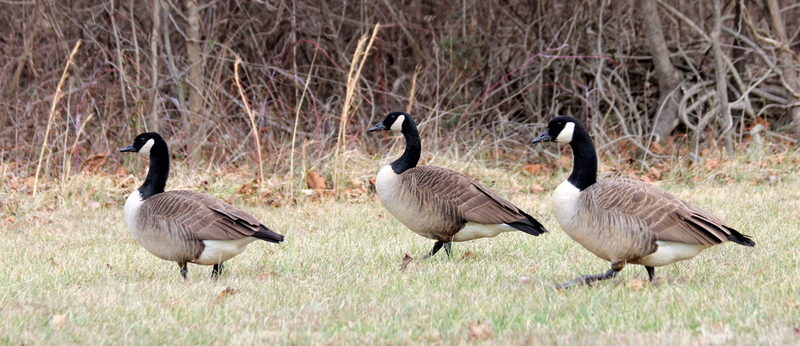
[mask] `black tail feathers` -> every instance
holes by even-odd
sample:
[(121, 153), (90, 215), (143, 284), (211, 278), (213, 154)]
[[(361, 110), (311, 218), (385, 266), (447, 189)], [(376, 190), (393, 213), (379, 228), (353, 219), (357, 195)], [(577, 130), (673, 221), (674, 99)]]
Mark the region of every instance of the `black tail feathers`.
[(520, 220), (508, 223), (507, 224), (512, 227), (524, 232), (532, 235), (537, 236), (548, 231), (540, 222), (528, 214), (520, 210), (520, 212), (526, 217)]
[(262, 225), (261, 225), (259, 230), (253, 235), (253, 237), (270, 242), (275, 243), (279, 243), (284, 240), (284, 236), (273, 231), (269, 229)]

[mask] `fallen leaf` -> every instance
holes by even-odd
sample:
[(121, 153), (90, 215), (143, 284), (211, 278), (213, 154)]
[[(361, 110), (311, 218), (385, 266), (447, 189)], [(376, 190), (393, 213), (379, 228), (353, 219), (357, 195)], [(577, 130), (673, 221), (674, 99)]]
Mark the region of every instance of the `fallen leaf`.
[(650, 147), (650, 151), (651, 151), (656, 154), (661, 154), (663, 151), (663, 146), (656, 142), (653, 142)]
[(718, 159), (707, 159), (704, 165), (707, 171), (711, 171), (719, 167), (720, 166), (722, 161)]
[(532, 175), (534, 175), (540, 171), (542, 167), (540, 164), (530, 164), (523, 167), (523, 171), (524, 171)]
[(403, 259), (401, 261), (401, 265), (400, 269), (401, 271), (405, 271), (413, 259), (413, 258), (410, 254), (406, 252), (404, 255)]
[(219, 302), (223, 300), (229, 296), (235, 293), (236, 293), (237, 290), (229, 286), (228, 286), (217, 296), (216, 301)]
[(58, 329), (62, 328), (65, 324), (67, 320), (66, 315), (62, 314), (57, 314), (59, 315), (53, 315), (51, 322), (52, 326)]
[(757, 116), (753, 122), (748, 126), (746, 127), (745, 131), (748, 133), (754, 132), (758, 132), (759, 131), (754, 131), (752, 130), (759, 127), (766, 129), (770, 128), (769, 127), (770, 123), (763, 118), (759, 116)]
[(469, 335), (470, 339), (475, 340), (485, 340), (492, 336), (492, 330), (490, 326), (482, 323), (478, 320), (474, 322), (468, 322)]
[(462, 259), (472, 259), (476, 258), (476, 254), (474, 252), (470, 251), (466, 251), (462, 256)]
[(5, 222), (9, 223), (13, 223), (15, 222), (15, 218), (14, 216), (10, 216), (5, 219)]
[(99, 202), (95, 201), (91, 201), (87, 203), (87, 207), (90, 209), (96, 209), (100, 207), (102, 205)]
[(165, 304), (166, 306), (171, 308), (178, 304), (182, 303), (182, 300), (176, 298), (176, 299), (169, 300), (165, 301)]
[(309, 170), (306, 175), (307, 187), (314, 190), (321, 190), (326, 189), (326, 185), (325, 180), (323, 176), (317, 172), (312, 170)]
[(545, 190), (541, 185), (533, 183), (534, 184), (532, 184), (528, 186), (528, 190), (530, 193), (537, 194), (544, 192)]
[(637, 291), (645, 287), (647, 284), (646, 282), (639, 279), (633, 279), (626, 284), (627, 287), (632, 290)]
[(530, 282), (530, 277), (523, 276), (519, 278), (519, 283), (524, 284), (526, 284)]
[(648, 171), (648, 176), (653, 180), (661, 180), (662, 174), (662, 170), (655, 167), (651, 167)]
[(86, 172), (97, 173), (100, 169), (106, 162), (107, 157), (111, 152), (103, 152), (101, 153), (93, 154), (87, 157), (84, 162), (82, 171)]
[(572, 157), (570, 156), (560, 156), (559, 163), (560, 166), (565, 167), (570, 167), (572, 161)]
[(273, 277), (277, 277), (277, 273), (273, 272), (265, 272), (258, 275), (257, 274), (257, 279), (261, 280), (265, 280), (270, 278)]
[(33, 189), (33, 187), (35, 183), (36, 180), (35, 177), (28, 177), (24, 179), (24, 185), (30, 189)]

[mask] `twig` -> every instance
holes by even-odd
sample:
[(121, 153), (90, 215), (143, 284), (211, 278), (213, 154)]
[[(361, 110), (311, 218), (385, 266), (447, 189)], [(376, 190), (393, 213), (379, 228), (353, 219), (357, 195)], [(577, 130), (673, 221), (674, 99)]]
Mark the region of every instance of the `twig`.
[(55, 92), (51, 106), (51, 109), (49, 114), (48, 123), (41, 148), (34, 179), (34, 183), (32, 195), (34, 197), (36, 196), (37, 192), (39, 176), (46, 146), (48, 142), (48, 137), (56, 115), (56, 108), (59, 101), (63, 94), (62, 94), (61, 90), (65, 82), (69, 75), (69, 69), (70, 65), (73, 65), (73, 59), (83, 41), (78, 40), (75, 45), (65, 65), (64, 70), (58, 83)]
[(235, 83), (250, 121), (251, 129), (252, 127), (253, 138), (257, 153), (259, 171), (259, 175), (258, 179), (259, 185), (263, 182), (264, 176), (263, 172), (262, 157), (260, 142), (258, 136), (258, 129), (255, 120), (255, 115), (252, 110), (240, 82), (239, 67), (242, 60), (237, 53), (234, 65), (235, 79)]

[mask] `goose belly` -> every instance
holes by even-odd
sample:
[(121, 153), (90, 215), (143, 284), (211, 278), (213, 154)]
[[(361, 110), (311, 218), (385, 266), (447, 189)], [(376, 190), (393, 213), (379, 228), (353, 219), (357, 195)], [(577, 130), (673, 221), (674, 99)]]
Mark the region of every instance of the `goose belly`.
[(214, 265), (225, 261), (239, 254), (245, 250), (248, 244), (256, 240), (253, 236), (236, 240), (204, 240), (203, 242), (205, 246), (199, 258), (198, 258), (190, 262), (202, 265)]
[(639, 259), (635, 261), (631, 261), (631, 263), (654, 267), (664, 266), (678, 261), (690, 259), (694, 257), (701, 252), (711, 246), (699, 244), (691, 244), (663, 241), (656, 241), (658, 248), (655, 252)]
[(467, 241), (480, 238), (489, 238), (494, 237), (501, 233), (511, 231), (515, 231), (516, 229), (506, 224), (483, 224), (468, 222), (464, 227), (454, 235), (452, 241), (457, 242)]

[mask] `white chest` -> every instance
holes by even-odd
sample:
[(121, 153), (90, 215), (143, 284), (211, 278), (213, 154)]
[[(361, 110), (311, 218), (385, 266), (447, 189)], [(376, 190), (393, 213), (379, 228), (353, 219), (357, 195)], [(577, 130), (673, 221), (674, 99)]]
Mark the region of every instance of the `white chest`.
[(424, 237), (435, 239), (429, 232), (429, 223), (431, 220), (421, 217), (419, 209), (420, 205), (416, 199), (414, 194), (407, 191), (403, 188), (401, 177), (393, 171), (390, 165), (385, 165), (379, 172), (376, 178), (376, 190), (381, 201), (387, 210), (400, 222), (414, 232)]
[(569, 232), (575, 222), (579, 212), (579, 199), (581, 191), (571, 183), (565, 179), (555, 190), (552, 197), (554, 212), (557, 221), (565, 231)]
[(124, 207), (124, 214), (126, 222), (131, 233), (135, 236), (137, 227), (136, 223), (136, 219), (139, 210), (141, 206), (144, 202), (141, 197), (141, 194), (138, 189), (133, 191), (126, 201)]
[(376, 186), (376, 190), (378, 194), (382, 200), (396, 189), (399, 178), (397, 174), (392, 170), (391, 165), (384, 165), (378, 173), (375, 184)]

